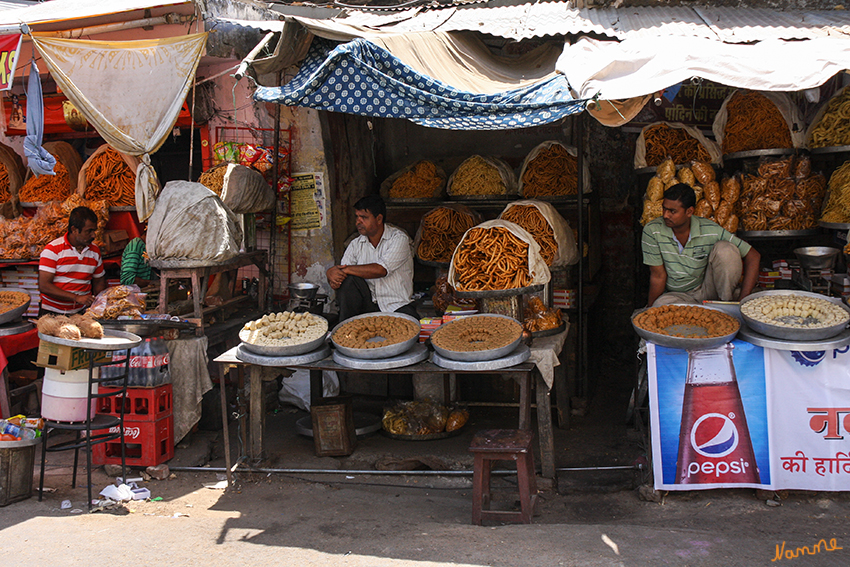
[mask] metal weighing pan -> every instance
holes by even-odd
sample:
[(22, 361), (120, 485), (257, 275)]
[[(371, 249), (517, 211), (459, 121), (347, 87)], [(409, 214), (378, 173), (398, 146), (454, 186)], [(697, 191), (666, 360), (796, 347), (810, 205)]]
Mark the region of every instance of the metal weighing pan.
[(446, 369), (464, 371), (481, 371), (483, 372), (502, 369), (520, 364), (529, 359), (531, 350), (527, 345), (520, 344), (513, 352), (504, 357), (493, 360), (488, 360), (468, 362), (448, 359), (441, 356), (436, 352), (432, 353), (431, 357), (431, 361), (436, 365)]
[(762, 334), (744, 325), (738, 333), (738, 339), (743, 340), (757, 346), (779, 350), (807, 352), (818, 351), (828, 351), (834, 349), (839, 349), (850, 345), (850, 329), (845, 329), (835, 336), (827, 339), (811, 341), (806, 341), (779, 339)]
[(391, 358), (373, 359), (354, 358), (346, 356), (337, 350), (333, 352), (333, 360), (338, 364), (349, 368), (367, 370), (373, 370), (377, 371), (413, 365), (425, 360), (428, 358), (429, 354), (428, 348), (423, 344), (416, 344), (407, 351)]
[[(331, 333), (331, 341), (338, 352), (347, 357), (372, 360), (377, 359), (386, 359), (394, 357), (408, 351), (418, 342), (421, 329), (419, 321), (413, 317), (405, 314), (392, 312), (373, 312), (355, 316), (344, 321), (335, 326)], [(334, 341), (333, 337), (337, 330), (350, 321), (377, 316), (385, 316), (402, 318), (412, 322), (416, 325), (416, 333), (410, 338), (402, 342), (386, 346), (367, 349), (358, 349), (341, 346)]]
[[(743, 307), (749, 302), (762, 296), (793, 295), (830, 301), (829, 297), (819, 294), (793, 290), (772, 290), (752, 294), (746, 297), (741, 301), (742, 315), (747, 326), (754, 331), (768, 337), (801, 343), (828, 339), (838, 335), (847, 328), (848, 323), (846, 322), (829, 327), (809, 329), (802, 327), (780, 327), (755, 320), (743, 313)], [(831, 301), (850, 314), (850, 309), (842, 301)]]
[(461, 291), (455, 290), (454, 295), (459, 298), (473, 299), (484, 298), (499, 298), (510, 297), (538, 292), (544, 289), (544, 284), (537, 284), (524, 287), (500, 290), (466, 291)]
[(489, 361), (501, 358), (508, 355), (516, 349), (522, 338), (521, 324), (513, 318), (504, 315), (494, 314), (476, 314), (461, 319), (457, 319), (441, 325), (432, 333), (431, 338), (440, 333), (440, 331), (459, 321), (467, 320), (473, 318), (484, 318), (489, 317), (506, 319), (514, 322), (520, 325), (520, 331), (515, 341), (505, 346), (498, 348), (480, 351), (452, 351), (437, 346), (432, 340), (431, 343), (436, 353), (443, 358), (463, 362), (474, 362)]
[(31, 297), (28, 291), (20, 288), (1, 288), (0, 291), (10, 292), (18, 292), (27, 295), (28, 299), (25, 304), (21, 306), (0, 314), (0, 324), (6, 323), (13, 321), (22, 317), (24, 313), (26, 313), (31, 303)]
[(271, 367), (283, 367), (307, 364), (321, 360), (331, 355), (331, 348), (326, 344), (320, 345), (322, 346), (314, 351), (301, 354), (288, 356), (269, 356), (257, 354), (243, 348), (246, 343), (242, 343), (237, 349), (236, 354), (236, 358), (246, 363)]
[[(631, 322), (636, 333), (645, 340), (661, 346), (685, 350), (697, 350), (713, 348), (720, 346), (732, 341), (738, 333), (740, 329), (726, 335), (719, 337), (691, 338), (672, 336), (648, 331), (635, 324), (634, 320), (636, 316), (648, 310), (650, 308), (645, 308), (636, 311), (631, 317)], [(696, 307), (704, 308), (726, 313), (723, 309), (699, 305), (690, 305)]]
[(110, 329), (104, 329), (104, 337), (100, 339), (83, 338), (79, 340), (67, 339), (46, 335), (39, 333), (38, 334), (40, 340), (61, 345), (93, 350), (110, 351), (130, 349), (134, 348), (142, 343), (143, 339), (139, 336), (132, 333)]
[[(317, 338), (307, 342), (289, 345), (274, 346), (253, 344), (246, 342), (250, 332), (243, 328), (239, 333), (239, 337), (242, 342), (241, 345), (245, 350), (261, 355), (273, 357), (278, 357), (293, 356), (314, 351), (320, 347), (327, 337), (327, 332), (323, 333)], [(327, 320), (317, 315), (313, 315), (322, 319), (327, 324)]]
[(35, 326), (32, 322), (26, 321), (18, 321), (0, 325), (0, 336), (7, 336), (21, 334), (29, 331)]

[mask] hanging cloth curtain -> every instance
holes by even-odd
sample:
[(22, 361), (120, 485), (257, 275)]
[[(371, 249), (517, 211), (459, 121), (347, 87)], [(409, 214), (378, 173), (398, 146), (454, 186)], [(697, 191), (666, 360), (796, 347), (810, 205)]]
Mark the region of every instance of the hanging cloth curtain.
[(172, 38), (131, 41), (88, 41), (32, 36), (32, 41), (45, 61), (52, 76), (67, 97), (104, 139), (109, 144), (122, 153), (140, 157), (141, 161), (136, 173), (136, 207), (140, 220), (145, 220), (151, 215), (160, 187), (149, 156), (159, 148), (172, 130), (194, 78), (197, 67), (205, 47), (207, 32)]
[(24, 150), (28, 166), (35, 175), (55, 175), (54, 169), (56, 162), (56, 158), (42, 147), (44, 124), (43, 119), (44, 115), (41, 83), (37, 66), (33, 59), (27, 86), (26, 135), (24, 142)]

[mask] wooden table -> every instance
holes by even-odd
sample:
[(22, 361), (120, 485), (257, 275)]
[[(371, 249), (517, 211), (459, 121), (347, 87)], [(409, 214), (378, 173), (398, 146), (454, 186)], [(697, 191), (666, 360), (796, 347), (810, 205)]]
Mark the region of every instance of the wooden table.
[(195, 321), (198, 325), (197, 335), (204, 335), (204, 315), (244, 300), (247, 296), (238, 295), (218, 306), (201, 307), (207, 290), (209, 281), (209, 276), (220, 273), (235, 270), (243, 266), (256, 265), (261, 273), (259, 280), (258, 297), (260, 312), (265, 312), (266, 287), (269, 274), (267, 264), (267, 253), (264, 249), (241, 254), (227, 262), (214, 265), (203, 265), (196, 262), (175, 262), (150, 259), (150, 266), (160, 271), (160, 294), (158, 307), (159, 313), (163, 314), (167, 313), (168, 303), (168, 279), (190, 279), (192, 287), (193, 313)]
[[(448, 370), (427, 361), (404, 367), (376, 371), (355, 369), (339, 365), (330, 356), (314, 363), (285, 367), (291, 369), (306, 369), (310, 371), (311, 400), (323, 399), (322, 371), (334, 371), (351, 373), (400, 374), (438, 373), (443, 375), (446, 384), (452, 376), (471, 374), (494, 374), (507, 375), (517, 381), (520, 387), (518, 427), (522, 429), (531, 429), (531, 390), (534, 385), (536, 392), (538, 436), (540, 447), (542, 477), (555, 478), (553, 425), (551, 415), (550, 391), (543, 379), (535, 369), (535, 365), (528, 362), (499, 370), (477, 371), (466, 371)], [(265, 398), (262, 394), (262, 378), (261, 367), (238, 360), (235, 355), (237, 346), (224, 353), (213, 361), (225, 366), (247, 367), (250, 384), (249, 410), (250, 420), (249, 428), (248, 456), (252, 459), (263, 458), (263, 431), (265, 423)], [(227, 470), (231, 471), (226, 411), (224, 414), (225, 457)], [(221, 377), (222, 383), (221, 392), (224, 397), (223, 377), (226, 368), (222, 368)]]

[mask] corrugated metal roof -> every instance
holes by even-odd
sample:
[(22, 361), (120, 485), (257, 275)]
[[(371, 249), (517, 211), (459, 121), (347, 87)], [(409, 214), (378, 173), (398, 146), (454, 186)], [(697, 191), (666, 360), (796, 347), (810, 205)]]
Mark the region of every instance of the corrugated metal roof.
[(850, 12), (843, 10), (813, 11), (789, 11), (785, 12), (763, 9), (750, 9), (744, 10), (725, 7), (716, 8), (706, 7), (695, 7), (694, 9), (723, 41), (731, 43), (779, 39), (788, 40), (835, 36), (842, 37), (850, 35)]
[[(347, 23), (391, 33), (406, 33), (428, 31), (473, 31), (516, 40), (546, 36), (594, 34), (618, 39), (673, 36), (708, 38), (738, 43), (776, 39), (790, 40), (834, 36), (850, 36), (850, 12), (842, 10), (802, 11), (779, 11), (763, 9), (720, 7), (640, 7), (575, 9), (571, 2), (540, 2), (499, 6), (483, 5), (420, 6), (390, 13), (351, 9), (346, 9), (334, 19), (339, 23)], [(288, 6), (275, 5), (274, 9), (285, 14), (291, 12)]]

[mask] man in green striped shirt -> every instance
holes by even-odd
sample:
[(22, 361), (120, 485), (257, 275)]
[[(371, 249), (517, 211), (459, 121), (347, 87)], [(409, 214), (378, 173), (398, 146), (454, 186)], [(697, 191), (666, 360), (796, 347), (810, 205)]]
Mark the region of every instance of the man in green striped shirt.
[(127, 244), (122, 255), (120, 275), (121, 284), (126, 285), (136, 285), (140, 287), (144, 287), (150, 284), (154, 279), (154, 273), (147, 260), (145, 255), (146, 247), (145, 241), (141, 238), (136, 237)]
[(642, 238), (643, 262), (650, 267), (650, 285), (647, 305), (654, 306), (676, 303), (700, 303), (705, 300), (735, 301), (749, 295), (757, 282), (760, 254), (748, 244), (710, 220), (694, 216), (695, 196), (693, 189), (688, 185), (679, 183), (669, 188), (664, 193), (662, 216), (648, 223), (644, 228)]

